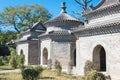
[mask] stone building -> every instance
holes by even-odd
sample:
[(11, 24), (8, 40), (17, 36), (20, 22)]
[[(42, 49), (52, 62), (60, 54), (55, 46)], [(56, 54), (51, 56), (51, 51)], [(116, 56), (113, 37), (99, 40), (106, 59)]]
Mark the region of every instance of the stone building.
[(76, 62), (77, 62), (76, 66), (76, 70), (77, 74), (83, 75), (84, 73), (84, 67), (85, 61), (89, 60), (98, 65), (99, 67), (99, 71), (111, 76), (112, 80), (120, 80), (120, 60), (120, 24), (120, 1), (118, 0), (102, 0), (98, 5), (89, 9), (85, 11), (84, 10), (83, 16), (85, 17), (86, 21), (84, 26), (86, 27), (84, 29), (80, 29), (74, 32), (75, 35), (76, 33), (77, 39), (76, 44), (77, 58)]
[[(22, 33), (24, 37), (20, 39), (17, 43), (18, 43), (17, 47), (17, 51), (20, 52), (20, 50), (24, 50), (22, 51), (25, 52), (26, 60), (26, 64), (39, 64), (43, 66), (47, 66), (48, 61), (51, 60), (53, 65), (55, 60), (55, 59), (59, 61), (60, 61), (64, 71), (67, 71), (69, 62), (72, 62), (73, 68), (73, 74), (78, 75), (83, 75), (84, 73), (84, 69), (85, 63), (88, 59), (98, 66), (98, 71), (102, 72), (107, 75), (110, 75), (111, 79), (114, 80), (120, 80), (120, 76), (119, 78), (120, 72), (120, 44), (120, 12), (120, 1), (118, 0), (101, 0), (101, 1), (97, 6), (93, 7), (93, 6), (89, 9), (88, 9), (83, 12), (83, 16), (85, 17), (85, 22), (83, 23), (67, 14), (66, 10), (65, 3), (62, 4), (62, 9), (60, 14), (56, 17), (51, 20), (50, 20), (43, 24), (44, 25), (39, 24), (40, 29), (39, 32), (35, 32), (35, 35), (30, 35), (31, 31)], [(32, 38), (28, 39), (28, 35), (31, 36), (36, 36), (36, 39)], [(34, 43), (34, 41), (36, 41), (35, 45), (29, 43)], [(36, 50), (36, 52), (33, 51)], [(36, 27), (38, 26), (33, 26)]]
[(74, 34), (73, 35), (72, 31), (81, 27), (83, 27), (83, 23), (67, 14), (66, 9), (65, 3), (63, 3), (61, 9), (62, 7), (60, 14), (56, 17), (51, 20), (48, 21), (44, 24), (47, 30), (46, 31), (44, 34), (39, 35), (39, 40), (41, 41), (40, 46), (41, 44), (41, 65), (47, 65), (47, 62), (49, 59), (52, 60), (52, 64), (54, 65), (55, 60), (57, 60), (61, 63), (63, 70), (67, 71), (68, 65), (71, 59), (74, 59), (72, 55), (74, 55), (74, 53), (76, 49), (76, 38)]
[(22, 37), (19, 39), (15, 40), (16, 46), (17, 44), (16, 49), (18, 54), (19, 54), (23, 53), (25, 56), (25, 65), (36, 65), (40, 64), (40, 57), (39, 48), (40, 48), (38, 39), (38, 35), (39, 35), (45, 32), (46, 30), (46, 29), (43, 25), (42, 23), (38, 22), (34, 24), (31, 28), (27, 30), (22, 32), (21, 35), (22, 33)]

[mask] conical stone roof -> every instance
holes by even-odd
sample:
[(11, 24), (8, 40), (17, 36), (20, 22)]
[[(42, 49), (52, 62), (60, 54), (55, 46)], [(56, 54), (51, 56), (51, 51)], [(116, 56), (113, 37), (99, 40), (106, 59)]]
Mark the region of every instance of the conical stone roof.
[[(66, 25), (78, 24), (79, 25), (84, 23), (78, 20), (79, 19), (74, 18), (68, 14), (67, 15), (65, 3), (64, 1), (62, 4), (61, 11), (61, 13), (56, 17), (52, 19), (45, 23), (46, 27), (53, 26), (58, 26), (56, 27), (63, 26), (63, 23), (65, 27), (65, 25), (68, 26)], [(67, 24), (69, 22), (72, 24)]]

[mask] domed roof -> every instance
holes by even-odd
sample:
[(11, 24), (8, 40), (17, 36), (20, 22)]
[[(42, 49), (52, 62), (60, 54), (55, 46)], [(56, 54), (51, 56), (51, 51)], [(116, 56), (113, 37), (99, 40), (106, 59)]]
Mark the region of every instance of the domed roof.
[[(74, 18), (71, 16), (67, 14), (66, 9), (65, 2), (63, 2), (62, 5), (61, 9), (61, 13), (56, 17), (50, 20), (45, 23), (46, 26), (55, 25), (56, 26), (60, 26), (60, 24), (63, 25), (61, 24), (67, 22), (70, 21), (68, 22), (78, 23), (79, 25), (84, 23), (78, 20), (79, 19)], [(67, 24), (66, 23), (66, 25), (67, 25)]]

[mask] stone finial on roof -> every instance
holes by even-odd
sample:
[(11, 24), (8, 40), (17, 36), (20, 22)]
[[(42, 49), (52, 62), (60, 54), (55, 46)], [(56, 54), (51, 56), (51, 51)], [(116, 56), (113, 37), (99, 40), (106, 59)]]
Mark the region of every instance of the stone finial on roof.
[(66, 5), (65, 4), (67, 3), (63, 2), (62, 1), (61, 8), (61, 13), (67, 13), (66, 10)]

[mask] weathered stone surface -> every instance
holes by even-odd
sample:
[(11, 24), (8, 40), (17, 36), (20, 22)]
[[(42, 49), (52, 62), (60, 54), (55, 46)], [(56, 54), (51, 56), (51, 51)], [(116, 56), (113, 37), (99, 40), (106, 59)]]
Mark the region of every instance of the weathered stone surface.
[(111, 76), (113, 80), (118, 80), (120, 79), (119, 74), (120, 76), (120, 66), (119, 68), (120, 62), (120, 56), (119, 58), (120, 54), (119, 55), (120, 51), (120, 33), (115, 33), (113, 34), (109, 34), (103, 35), (93, 36), (83, 37), (79, 37), (79, 38), (76, 43), (77, 47), (76, 45), (77, 53), (77, 64), (76, 68), (77, 74), (82, 75), (84, 74), (84, 69), (85, 61), (89, 60), (93, 61), (93, 54), (94, 48), (98, 45), (104, 46), (102, 47), (105, 49), (106, 55), (106, 67), (107, 69), (105, 73), (110, 75)]
[(25, 44), (18, 44), (16, 48), (18, 50), (16, 50), (19, 55), (22, 49), (23, 51), (24, 56), (25, 54), (25, 65), (28, 65), (28, 54), (29, 50), (28, 52), (29, 44), (27, 43), (23, 43)]

